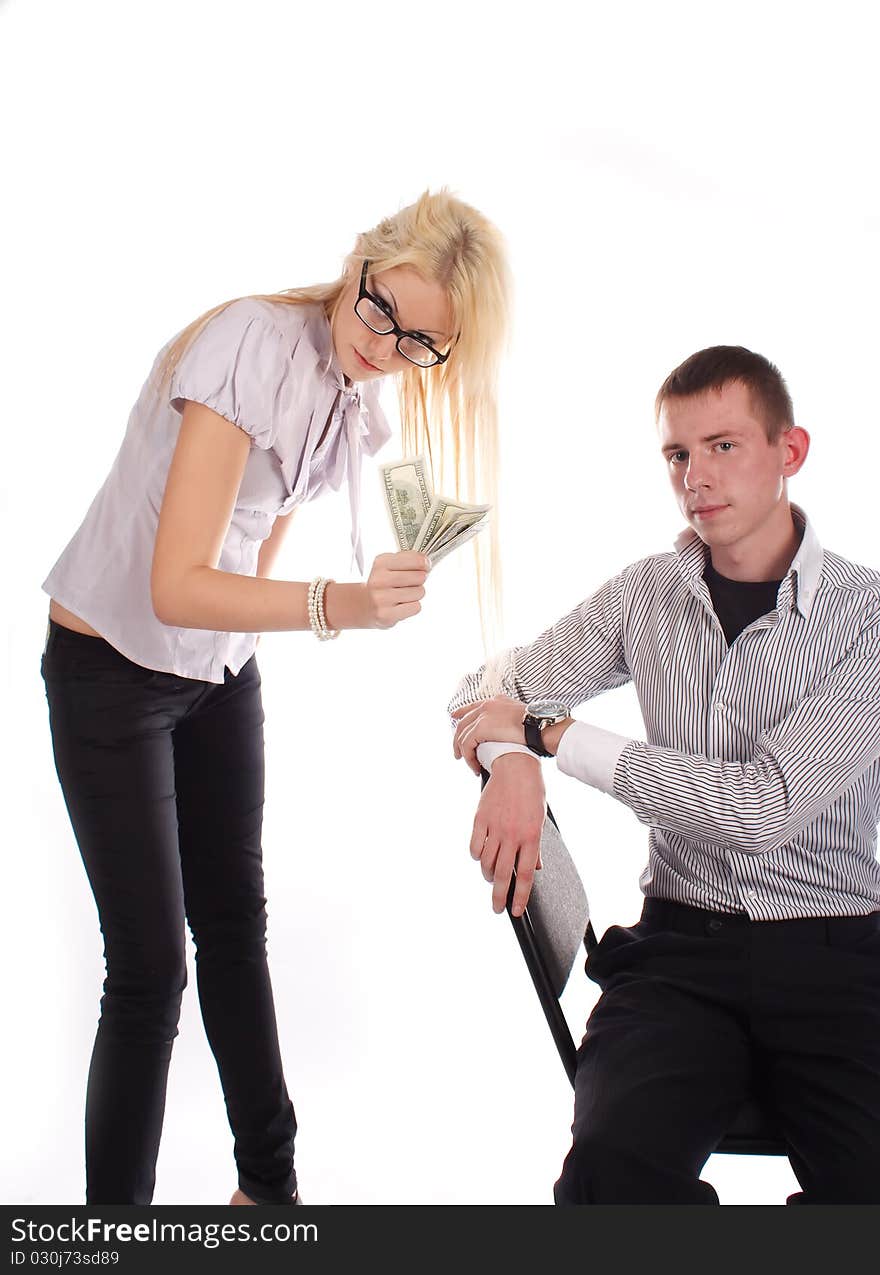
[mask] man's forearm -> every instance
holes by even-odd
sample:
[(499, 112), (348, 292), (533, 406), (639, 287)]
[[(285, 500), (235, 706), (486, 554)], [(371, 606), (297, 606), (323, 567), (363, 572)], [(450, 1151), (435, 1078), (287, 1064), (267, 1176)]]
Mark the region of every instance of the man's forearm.
[(552, 755), (556, 756), (562, 737), (567, 729), (574, 724), (574, 719), (569, 716), (544, 728), (541, 732), (541, 739), (544, 746)]
[[(509, 753), (517, 752), (524, 753), (540, 761), (540, 755), (534, 752), (524, 744), (495, 741), (485, 741), (477, 747), (477, 757), (483, 767), (491, 773), (493, 763), (499, 757)], [(542, 732), (542, 741), (550, 753), (555, 755), (563, 732), (575, 720), (569, 717), (560, 722), (544, 728)]]
[[(541, 735), (544, 746), (550, 754), (556, 756), (558, 768), (564, 773), (614, 796), (613, 780), (617, 762), (625, 747), (634, 741), (630, 739), (568, 717), (543, 729)], [(476, 755), (484, 768), (490, 771), (495, 760), (508, 752), (526, 752), (540, 761), (540, 757), (523, 746), (502, 742), (488, 741), (479, 745)]]

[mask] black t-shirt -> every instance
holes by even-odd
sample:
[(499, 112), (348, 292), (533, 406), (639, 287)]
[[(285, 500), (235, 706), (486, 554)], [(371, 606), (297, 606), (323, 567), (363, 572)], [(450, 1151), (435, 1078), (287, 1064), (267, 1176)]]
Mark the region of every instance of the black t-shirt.
[(728, 645), (757, 618), (775, 609), (781, 580), (752, 582), (731, 580), (720, 575), (708, 560), (704, 572), (704, 578), (710, 593), (714, 609), (723, 629)]

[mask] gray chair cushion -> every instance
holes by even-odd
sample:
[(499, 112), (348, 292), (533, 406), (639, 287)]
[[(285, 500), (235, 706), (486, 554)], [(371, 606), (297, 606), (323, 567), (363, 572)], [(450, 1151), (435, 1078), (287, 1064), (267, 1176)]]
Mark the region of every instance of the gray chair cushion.
[(589, 917), (589, 904), (580, 876), (552, 817), (545, 817), (541, 840), (541, 858), (543, 866), (536, 874), (528, 905), (528, 913), (555, 995), (559, 998), (566, 985), (576, 959), (584, 954), (584, 939)]

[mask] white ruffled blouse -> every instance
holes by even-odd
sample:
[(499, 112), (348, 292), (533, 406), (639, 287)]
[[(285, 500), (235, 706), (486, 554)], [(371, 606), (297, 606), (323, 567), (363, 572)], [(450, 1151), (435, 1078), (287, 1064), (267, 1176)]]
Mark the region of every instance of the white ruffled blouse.
[[(348, 482), (353, 557), (362, 573), (364, 564), (359, 525), (361, 456), (374, 454), (391, 436), (374, 382), (346, 386), (333, 349), (329, 324), (320, 305), (290, 305), (245, 298), (233, 302), (208, 322), (179, 361), (162, 400), (156, 394), (160, 362), (175, 336), (160, 350), (129, 417), (123, 441), (109, 473), (79, 527), (42, 585), (42, 589), (97, 630), (108, 642), (134, 662), (161, 671), (222, 684), (226, 666), (236, 675), (255, 650), (257, 634), (172, 627), (157, 620), (151, 603), (150, 576), (159, 512), (185, 400), (201, 402), (245, 431), (251, 437), (251, 449), (218, 565), (220, 570), (255, 576), (260, 546), (269, 535), (276, 517), (317, 496), (326, 487), (336, 490)], [(332, 411), (332, 418), (324, 442), (317, 446)]]

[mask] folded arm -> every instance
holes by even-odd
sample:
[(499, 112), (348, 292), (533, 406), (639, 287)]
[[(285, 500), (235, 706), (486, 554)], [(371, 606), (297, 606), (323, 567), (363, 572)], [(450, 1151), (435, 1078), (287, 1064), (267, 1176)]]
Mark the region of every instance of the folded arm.
[(867, 617), (860, 634), (844, 657), (783, 721), (761, 734), (748, 763), (731, 762), (612, 736), (585, 723), (575, 722), (560, 737), (556, 763), (562, 772), (609, 793), (631, 808), (641, 822), (697, 840), (714, 843), (740, 853), (760, 854), (777, 849), (797, 836), (880, 758), (880, 612)]

